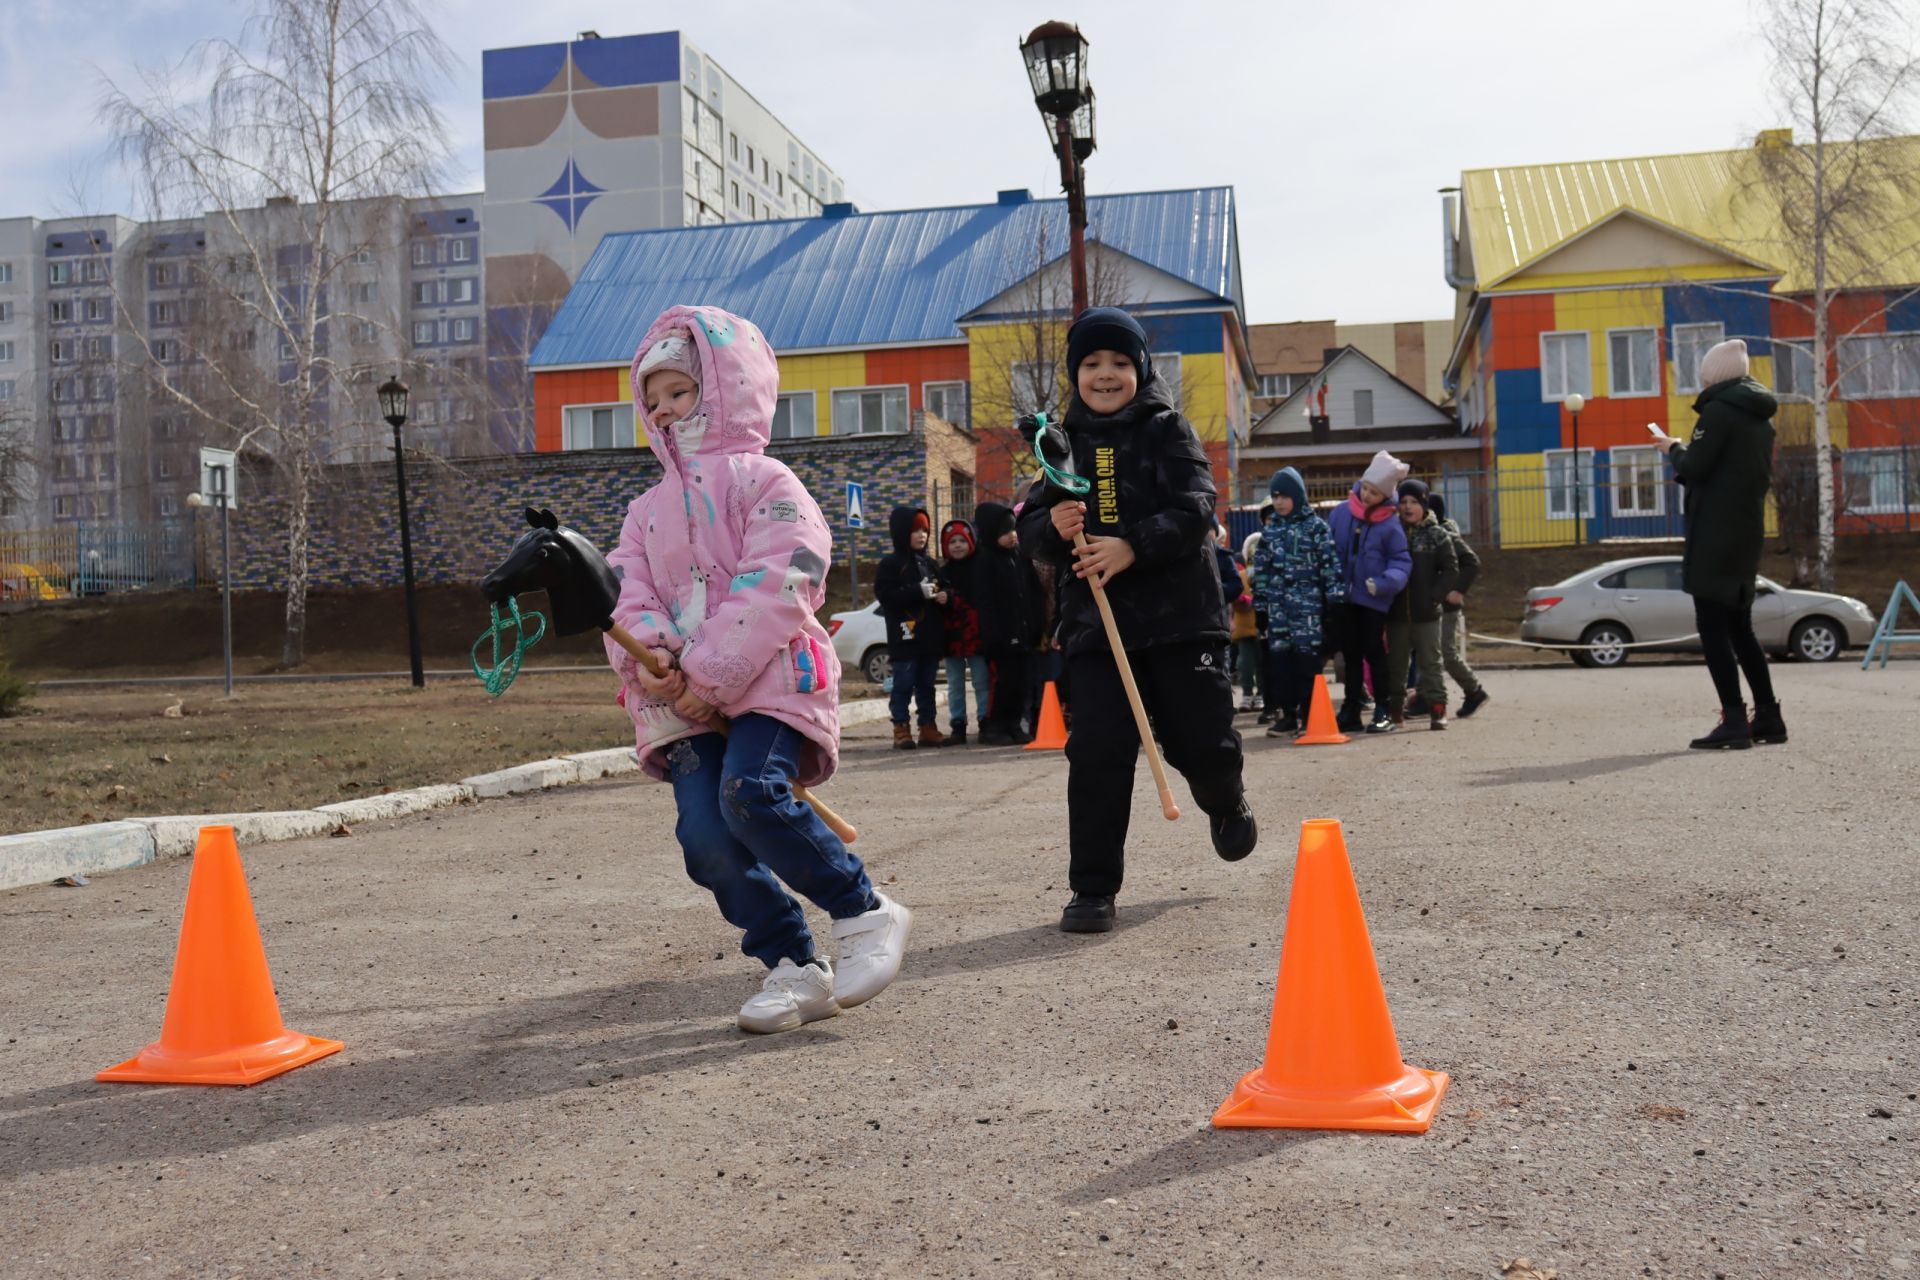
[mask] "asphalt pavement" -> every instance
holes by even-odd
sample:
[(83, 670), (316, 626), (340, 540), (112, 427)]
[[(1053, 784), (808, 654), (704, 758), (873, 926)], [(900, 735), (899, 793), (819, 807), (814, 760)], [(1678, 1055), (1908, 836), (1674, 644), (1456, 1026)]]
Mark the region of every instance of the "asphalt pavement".
[[(750, 1038), (732, 1023), (758, 972), (680, 865), (667, 787), (616, 779), (246, 851), (253, 897), (288, 1025), (347, 1043), (344, 1052), (248, 1090), (96, 1084), (91, 1076), (158, 1036), (189, 867), (184, 861), (0, 896), (0, 1276), (429, 1276), (1497, 1276), (1519, 1257), (1564, 1276), (1907, 1276), (1920, 1266), (1920, 793), (1920, 668), (1775, 667), (1793, 741), (1726, 755), (1684, 749), (1714, 718), (1704, 669), (1629, 665), (1624, 671), (1530, 670), (1488, 679), (1495, 699), (1474, 721), (1316, 750), (1250, 737), (1247, 772), (1264, 840), (1246, 863), (1215, 859), (1200, 815), (1164, 822), (1141, 763), (1118, 932), (1065, 936), (1064, 759), (1059, 752), (889, 750), (880, 727), (850, 731), (842, 774), (823, 791), (855, 823), (875, 880), (917, 912), (903, 978), (873, 1003), (791, 1034)], [(1210, 1129), (1209, 1115), (1263, 1053), (1299, 821), (1341, 819), (1405, 1060), (1454, 1078), (1425, 1136)]]

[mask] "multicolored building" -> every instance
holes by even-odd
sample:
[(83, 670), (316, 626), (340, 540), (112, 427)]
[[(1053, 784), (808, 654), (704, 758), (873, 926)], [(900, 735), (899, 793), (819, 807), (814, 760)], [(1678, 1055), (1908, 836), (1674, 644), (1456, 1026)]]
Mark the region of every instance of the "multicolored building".
[[(1677, 499), (1647, 432), (1649, 422), (1683, 439), (1691, 434), (1700, 356), (1723, 339), (1745, 339), (1755, 378), (1776, 389), (1784, 403), (1776, 423), (1783, 451), (1804, 450), (1812, 435), (1811, 287), (1776, 212), (1760, 191), (1757, 151), (1732, 151), (1468, 171), (1445, 201), (1447, 277), (1457, 292), (1456, 339), (1446, 370), (1463, 431), (1478, 437), (1485, 484), (1480, 517), (1503, 545), (1537, 545), (1678, 534)], [(1824, 375), (1836, 392), (1827, 417), (1839, 458), (1842, 530), (1909, 520), (1920, 499), (1920, 285), (1920, 206), (1896, 211), (1897, 250), (1869, 263), (1836, 259), (1832, 279), (1846, 285), (1831, 307), (1835, 352)], [(1567, 404), (1576, 393), (1585, 400), (1577, 421)], [(1791, 145), (1778, 135), (1762, 135), (1760, 146)], [(1884, 143), (1920, 151), (1920, 138)]]
[[(755, 320), (779, 355), (782, 384), (772, 434), (781, 445), (927, 432), (924, 491), (931, 506), (965, 510), (977, 495), (1005, 496), (1028, 467), (1010, 426), (1034, 391), (1059, 385), (1067, 225), (1066, 205), (1016, 189), (982, 205), (862, 214), (848, 203), (828, 204), (816, 218), (609, 234), (587, 263), (532, 357), (537, 448), (543, 451), (637, 447), (628, 365), (641, 335), (658, 312), (681, 301), (717, 305)], [(1247, 437), (1250, 378), (1232, 190), (1208, 189), (1094, 197), (1089, 202), (1089, 272), (1109, 300), (1126, 304), (1149, 331), (1155, 364), (1177, 385), (1185, 409), (1211, 455), (1222, 491), (1229, 492), (1239, 444)], [(845, 480), (862, 480), (860, 453), (846, 451)], [(925, 427), (928, 418), (951, 426), (965, 443)]]

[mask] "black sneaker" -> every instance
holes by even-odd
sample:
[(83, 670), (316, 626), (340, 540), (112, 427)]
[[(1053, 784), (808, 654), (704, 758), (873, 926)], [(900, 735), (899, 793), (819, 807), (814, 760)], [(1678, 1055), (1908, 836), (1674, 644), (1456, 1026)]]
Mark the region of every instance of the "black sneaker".
[(1752, 748), (1753, 740), (1744, 705), (1723, 709), (1719, 725), (1706, 736), (1692, 740), (1689, 745), (1691, 749), (1710, 750), (1730, 749), (1741, 750)]
[(1300, 731), (1295, 716), (1291, 711), (1287, 711), (1272, 723), (1267, 731), (1266, 736), (1271, 737), (1296, 737)]
[(1256, 820), (1244, 796), (1235, 811), (1223, 816), (1209, 816), (1210, 833), (1216, 852), (1222, 859), (1231, 862), (1242, 860), (1254, 850), (1258, 836)]
[(1275, 717), (1275, 710), (1270, 707), (1266, 707), (1260, 710), (1256, 720), (1256, 725), (1264, 725), (1272, 723)]
[(981, 729), (977, 739), (978, 744), (985, 747), (1001, 747), (1014, 745), (1014, 738), (1006, 729), (998, 727), (987, 727)]
[(963, 746), (967, 744), (967, 725), (963, 722), (950, 725), (950, 730), (942, 746)]
[(1388, 713), (1382, 711), (1366, 728), (1365, 733), (1376, 735), (1389, 734), (1399, 731), (1402, 726)]
[(1458, 718), (1469, 718), (1482, 706), (1489, 700), (1490, 696), (1482, 686), (1467, 694), (1463, 700), (1457, 714)]
[(1787, 742), (1788, 734), (1778, 701), (1757, 704), (1749, 723), (1750, 735), (1756, 744), (1779, 745)]
[(1059, 926), (1060, 931), (1071, 933), (1098, 933), (1111, 931), (1116, 927), (1115, 897), (1075, 893), (1063, 912)]
[(1362, 716), (1357, 709), (1351, 710), (1343, 709), (1336, 718), (1336, 728), (1343, 733), (1356, 733), (1362, 731), (1363, 727)]

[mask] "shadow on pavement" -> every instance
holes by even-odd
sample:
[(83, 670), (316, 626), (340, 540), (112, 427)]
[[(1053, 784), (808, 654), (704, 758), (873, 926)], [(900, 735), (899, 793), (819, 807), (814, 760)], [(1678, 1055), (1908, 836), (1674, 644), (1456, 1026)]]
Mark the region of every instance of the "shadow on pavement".
[(1217, 1130), (1210, 1127), (1199, 1130), (1127, 1165), (1106, 1173), (1057, 1198), (1064, 1204), (1083, 1205), (1222, 1170), (1278, 1152), (1287, 1152), (1307, 1143), (1342, 1136), (1332, 1132), (1300, 1130)]
[(1470, 780), (1470, 785), (1481, 787), (1494, 787), (1583, 780), (1655, 765), (1696, 754), (1684, 749), (1659, 753), (1610, 757), (1560, 764), (1519, 766), (1482, 773)]
[[(318, 1013), (299, 1015), (297, 1024), (347, 1039), (346, 1052), (249, 1089), (112, 1085), (86, 1079), (0, 1097), (0, 1182), (57, 1170), (192, 1156), (238, 1149), (322, 1130), (394, 1121), (444, 1108), (524, 1101), (588, 1087), (611, 1087), (657, 1075), (730, 1067), (752, 1056), (826, 1050), (846, 1040), (837, 1020), (772, 1037), (748, 1036), (719, 1020), (751, 986), (751, 974), (730, 970), (663, 981), (627, 983), (491, 1006), (487, 1014), (428, 1029), (413, 1021), (401, 1034), (417, 1044), (424, 1035), (458, 1048), (397, 1056), (360, 1057), (385, 1047)], [(909, 952), (904, 978), (910, 981), (1021, 963), (1115, 937), (1060, 934), (1050, 922), (1043, 926), (945, 943)], [(1123, 910), (1119, 932), (1143, 926), (1175, 907), (1209, 903), (1207, 896), (1134, 903)], [(667, 1021), (674, 1025), (647, 1032), (631, 1030), (635, 1023)]]

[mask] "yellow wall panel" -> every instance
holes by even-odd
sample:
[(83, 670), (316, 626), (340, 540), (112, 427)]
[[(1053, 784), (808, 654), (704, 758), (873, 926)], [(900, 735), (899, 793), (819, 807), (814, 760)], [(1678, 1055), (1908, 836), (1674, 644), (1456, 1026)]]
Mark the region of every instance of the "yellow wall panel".
[(1501, 455), (1497, 456), (1499, 546), (1507, 548), (1572, 545), (1580, 522), (1572, 520), (1549, 520), (1547, 515), (1544, 454), (1539, 453)]
[(622, 367), (618, 373), (618, 395), (621, 400), (631, 402), (634, 398), (631, 380), (631, 372), (630, 367)]
[(1608, 330), (1620, 328), (1651, 328), (1659, 331), (1664, 323), (1664, 297), (1661, 288), (1650, 287), (1568, 292), (1555, 295), (1555, 330), (1585, 330), (1589, 333), (1590, 381), (1593, 396), (1607, 396), (1610, 388)]

